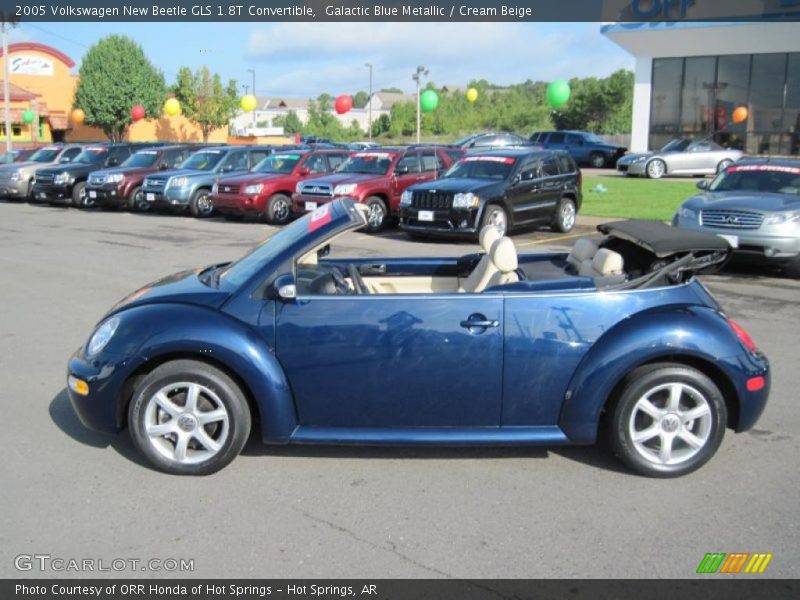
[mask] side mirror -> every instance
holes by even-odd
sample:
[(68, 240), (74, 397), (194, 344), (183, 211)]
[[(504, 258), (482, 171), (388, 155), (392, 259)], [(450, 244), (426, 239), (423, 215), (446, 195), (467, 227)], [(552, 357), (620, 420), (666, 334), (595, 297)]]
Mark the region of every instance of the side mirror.
[(708, 180), (704, 179), (702, 179), (697, 182), (696, 187), (701, 190), (705, 190), (707, 189), (709, 184)]
[(120, 164), (118, 159), (114, 158), (109, 158), (107, 162), (107, 165), (110, 166), (117, 166)]
[(394, 173), (396, 175), (404, 175), (409, 173), (409, 168), (406, 166), (399, 166), (395, 168)]
[(169, 164), (165, 162), (161, 162), (158, 167), (159, 170), (168, 170), (171, 168)]
[(516, 173), (518, 174), (515, 174), (511, 181), (511, 185), (517, 185), (522, 182), (522, 177), (521, 173)]
[(298, 171), (298, 175), (302, 177), (308, 176), (311, 172), (309, 168), (305, 167), (301, 167)]
[(321, 248), (317, 251), (317, 256), (318, 258), (322, 258), (329, 255), (331, 251), (331, 249), (330, 244), (327, 244)]
[(282, 301), (289, 301), (295, 299), (297, 294), (295, 279), (293, 275), (288, 273), (277, 277), (270, 286), (267, 294), (270, 298)]

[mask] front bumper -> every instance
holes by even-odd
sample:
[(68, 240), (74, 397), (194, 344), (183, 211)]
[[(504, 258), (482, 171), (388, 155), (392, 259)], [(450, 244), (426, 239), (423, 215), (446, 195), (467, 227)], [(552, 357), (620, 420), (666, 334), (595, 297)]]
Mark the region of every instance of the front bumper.
[(71, 204), (72, 200), (72, 184), (52, 184), (44, 185), (34, 184), (32, 191), (32, 199), (36, 201), (52, 203)]
[(24, 198), (28, 196), (29, 186), (29, 180), (8, 180), (0, 184), (0, 197), (11, 198)]
[(302, 214), (310, 212), (323, 205), (331, 202), (336, 199), (340, 198), (353, 197), (351, 196), (309, 196), (296, 193), (292, 195), (292, 209), (294, 214)]
[(800, 234), (791, 235), (788, 231), (781, 231), (778, 226), (772, 230), (763, 228), (756, 230), (744, 230), (716, 228), (700, 225), (697, 220), (689, 220), (676, 216), (673, 220), (673, 226), (717, 235), (729, 238), (735, 238), (736, 246), (733, 251), (734, 257), (780, 262), (790, 261), (800, 256)]
[(84, 358), (82, 349), (78, 349), (69, 360), (67, 371), (67, 379), (74, 377), (88, 384), (88, 393), (84, 395), (78, 394), (69, 384), (67, 388), (71, 404), (83, 425), (90, 429), (105, 433), (118, 433), (125, 425), (125, 405), (122, 401), (126, 379), (131, 367), (128, 361), (124, 359), (117, 360), (107, 357), (99, 357), (95, 360)]
[(629, 175), (644, 176), (646, 173), (645, 168), (647, 161), (643, 160), (635, 162), (627, 163), (617, 163), (617, 171), (626, 173)]
[(110, 206), (119, 206), (125, 204), (126, 200), (120, 185), (116, 184), (110, 184), (97, 187), (87, 185), (86, 192), (90, 199), (100, 204)]
[[(446, 209), (428, 210), (409, 207), (401, 207), (400, 212), (400, 228), (407, 231), (424, 234), (459, 237), (472, 237), (478, 233), (480, 218), (480, 208), (458, 209)], [(427, 219), (422, 221), (419, 216), (423, 216)]]
[(232, 194), (212, 194), (210, 197), (211, 202), (215, 209), (224, 214), (246, 214), (259, 213), (263, 211), (266, 201), (265, 197), (258, 195)]
[(192, 189), (184, 187), (150, 188), (144, 187), (142, 191), (143, 192), (145, 201), (157, 206), (164, 206), (176, 208), (187, 208), (192, 194)]

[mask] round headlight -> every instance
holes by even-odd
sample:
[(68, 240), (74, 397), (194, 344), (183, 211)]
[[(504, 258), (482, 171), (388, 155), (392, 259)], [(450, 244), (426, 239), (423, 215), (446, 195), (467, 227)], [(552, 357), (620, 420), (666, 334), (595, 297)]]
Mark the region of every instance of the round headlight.
[(87, 348), (87, 353), (89, 356), (93, 356), (97, 354), (106, 346), (113, 336), (119, 324), (119, 317), (112, 317), (100, 325), (90, 339)]

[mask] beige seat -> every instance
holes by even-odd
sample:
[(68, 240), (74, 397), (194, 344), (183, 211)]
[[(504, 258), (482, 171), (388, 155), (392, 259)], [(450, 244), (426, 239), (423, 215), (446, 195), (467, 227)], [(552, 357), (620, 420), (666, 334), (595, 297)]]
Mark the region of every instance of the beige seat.
[(501, 231), (492, 225), (488, 225), (483, 227), (479, 234), (479, 244), (485, 253), (480, 259), (478, 263), (467, 278), (463, 281), (459, 287), (459, 291), (464, 292), (470, 292), (474, 293), (478, 291), (477, 289), (479, 282), (488, 280), (493, 271), (493, 267), (490, 256), (491, 250), (495, 242), (502, 237)]
[(519, 276), (516, 271), (518, 267), (518, 256), (516, 248), (512, 240), (507, 237), (503, 237), (495, 242), (491, 251), (491, 257), (495, 270), (489, 278), (487, 283), (480, 291), (489, 287), (511, 283), (519, 281)]
[(597, 252), (599, 248), (595, 242), (587, 238), (580, 238), (573, 245), (567, 258), (567, 262), (573, 268), (575, 273), (578, 273), (584, 260), (591, 260)]
[(623, 257), (618, 253), (605, 248), (600, 248), (591, 259), (586, 259), (582, 262), (578, 271), (578, 275), (587, 277), (598, 278), (624, 275), (623, 264)]

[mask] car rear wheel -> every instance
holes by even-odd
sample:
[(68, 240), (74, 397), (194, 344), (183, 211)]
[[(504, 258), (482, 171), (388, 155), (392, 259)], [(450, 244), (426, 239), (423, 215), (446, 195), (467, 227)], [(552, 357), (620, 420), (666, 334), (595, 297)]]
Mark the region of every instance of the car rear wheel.
[(485, 208), (481, 223), (479, 230), (488, 225), (492, 225), (501, 231), (502, 235), (506, 235), (508, 227), (508, 217), (504, 208), (498, 204), (490, 204)]
[(384, 229), (388, 216), (388, 210), (383, 200), (376, 196), (371, 196), (366, 199), (365, 204), (368, 208), (367, 221), (367, 231), (370, 233), (378, 233)]
[(721, 161), (720, 161), (718, 165), (717, 166), (716, 172), (719, 173), (723, 171), (733, 164), (733, 161), (729, 159), (725, 159)]
[(724, 436), (727, 419), (726, 405), (718, 387), (709, 377), (694, 368), (674, 363), (661, 363), (638, 368), (626, 377), (611, 414), (610, 441), (615, 453), (625, 464), (638, 473), (653, 477), (675, 477), (694, 471), (710, 460), (718, 448)]
[(72, 202), (75, 207), (82, 208), (91, 208), (95, 206), (95, 202), (88, 195), (86, 191), (86, 182), (79, 182), (74, 184), (72, 192)]
[(785, 274), (789, 277), (800, 279), (800, 257), (797, 257), (785, 265), (784, 270)]
[(575, 202), (570, 198), (565, 197), (560, 200), (553, 218), (552, 228), (557, 232), (566, 233), (570, 232), (574, 227), (576, 220), (577, 212)]
[(210, 199), (209, 191), (205, 189), (201, 189), (194, 192), (190, 201), (189, 208), (192, 215), (198, 218), (207, 218), (213, 213), (214, 209)]
[(291, 198), (284, 194), (278, 193), (271, 196), (268, 200), (265, 209), (265, 219), (268, 223), (278, 225), (284, 225), (291, 220), (292, 212)]
[(145, 196), (140, 186), (136, 186), (130, 193), (128, 199), (128, 209), (132, 212), (146, 212), (150, 210), (150, 204), (145, 200)]
[(658, 179), (664, 176), (667, 170), (666, 165), (664, 161), (660, 159), (654, 159), (649, 162), (646, 167), (646, 174), (649, 178), (654, 179)]
[(595, 152), (591, 154), (590, 163), (593, 168), (604, 168), (606, 165), (606, 159), (603, 153), (599, 152)]
[(157, 367), (137, 385), (128, 412), (128, 422), (134, 445), (157, 469), (168, 473), (182, 475), (206, 475), (218, 471), (230, 463), (242, 450), (250, 432), (251, 418), (246, 399), (241, 389), (227, 374), (206, 363), (190, 360), (176, 360)]

